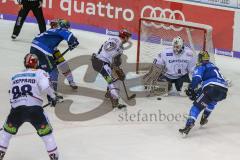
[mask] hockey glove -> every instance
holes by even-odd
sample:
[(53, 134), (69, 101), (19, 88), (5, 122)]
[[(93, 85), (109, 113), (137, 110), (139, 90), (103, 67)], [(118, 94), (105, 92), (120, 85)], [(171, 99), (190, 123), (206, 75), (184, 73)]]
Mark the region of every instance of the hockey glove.
[(55, 107), (57, 103), (59, 103), (63, 101), (63, 97), (59, 95), (57, 95), (57, 93), (55, 98), (51, 98), (48, 94), (47, 97), (48, 101), (51, 105), (51, 107)]
[(113, 68), (117, 75), (119, 80), (124, 81), (126, 76), (125, 75), (125, 74), (121, 68), (117, 67), (113, 67)]
[(185, 90), (186, 95), (190, 98), (189, 99), (193, 101), (196, 100), (197, 96), (197, 93), (191, 88), (187, 88), (189, 89)]
[(78, 46), (79, 44), (78, 40), (76, 39), (73, 43), (69, 44), (69, 49), (72, 50)]
[(51, 105), (51, 107), (55, 107), (58, 101), (57, 97), (53, 98), (52, 98), (48, 95), (47, 94), (48, 103), (52, 104)]

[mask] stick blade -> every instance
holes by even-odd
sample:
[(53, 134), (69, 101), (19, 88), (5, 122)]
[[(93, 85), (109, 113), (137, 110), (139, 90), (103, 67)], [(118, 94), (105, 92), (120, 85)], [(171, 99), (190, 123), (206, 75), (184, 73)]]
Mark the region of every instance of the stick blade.
[(129, 98), (128, 96), (128, 100), (134, 99), (136, 96), (136, 94), (131, 95)]

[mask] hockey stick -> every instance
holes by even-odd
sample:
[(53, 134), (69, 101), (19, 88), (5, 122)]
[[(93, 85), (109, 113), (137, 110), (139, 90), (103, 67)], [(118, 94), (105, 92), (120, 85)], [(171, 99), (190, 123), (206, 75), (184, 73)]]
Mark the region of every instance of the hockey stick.
[(130, 97), (128, 94), (125, 83), (126, 82), (122, 81), (124, 87), (125, 93), (127, 97), (128, 100), (130, 100), (136, 97), (136, 94), (132, 94)]
[(52, 104), (50, 103), (48, 103), (42, 106), (44, 107), (41, 108), (45, 108), (49, 106), (50, 105)]

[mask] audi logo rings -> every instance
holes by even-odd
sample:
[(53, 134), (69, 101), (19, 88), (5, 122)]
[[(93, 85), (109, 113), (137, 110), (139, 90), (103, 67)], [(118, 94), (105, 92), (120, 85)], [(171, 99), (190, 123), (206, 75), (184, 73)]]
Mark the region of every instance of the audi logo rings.
[[(179, 15), (181, 20), (184, 21), (185, 21), (185, 17), (183, 13), (179, 10), (174, 10), (174, 11), (170, 9), (166, 8), (167, 9), (163, 9), (159, 7), (155, 7), (155, 8), (149, 5), (148, 5), (144, 7), (143, 8), (141, 12), (141, 18), (153, 18), (155, 20), (163, 19), (176, 20), (177, 15)], [(148, 23), (144, 21), (144, 25), (149, 26), (154, 26), (156, 28), (163, 28), (167, 30), (171, 30), (171, 29), (175, 31), (181, 31), (182, 29), (182, 27), (176, 27), (172, 25), (168, 26), (165, 25), (161, 23), (162, 24), (158, 24), (153, 22)], [(147, 12), (149, 15), (150, 16), (144, 16)]]

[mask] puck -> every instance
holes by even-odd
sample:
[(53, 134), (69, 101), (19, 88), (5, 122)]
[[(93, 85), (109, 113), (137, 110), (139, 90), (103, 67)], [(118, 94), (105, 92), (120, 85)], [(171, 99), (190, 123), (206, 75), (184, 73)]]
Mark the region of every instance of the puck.
[(160, 97), (158, 97), (157, 100), (162, 100), (162, 98)]

